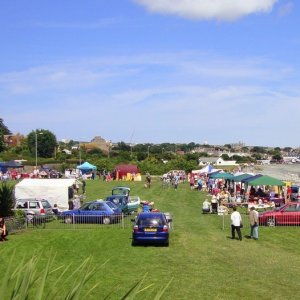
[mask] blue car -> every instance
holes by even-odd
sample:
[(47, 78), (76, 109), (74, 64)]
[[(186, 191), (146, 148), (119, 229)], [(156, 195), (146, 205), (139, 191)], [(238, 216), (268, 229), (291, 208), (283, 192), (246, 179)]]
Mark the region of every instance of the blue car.
[(171, 222), (171, 219), (167, 220), (165, 214), (161, 212), (152, 212), (148, 213), (140, 213), (134, 221), (132, 236), (132, 246), (140, 243), (155, 244), (161, 244), (169, 247), (169, 226), (168, 222)]
[(118, 222), (121, 220), (121, 212), (119, 208), (114, 204), (112, 202), (100, 200), (95, 201), (87, 202), (82, 205), (79, 209), (69, 210), (62, 212), (61, 217), (66, 224), (73, 223), (87, 223), (104, 224), (108, 224)]

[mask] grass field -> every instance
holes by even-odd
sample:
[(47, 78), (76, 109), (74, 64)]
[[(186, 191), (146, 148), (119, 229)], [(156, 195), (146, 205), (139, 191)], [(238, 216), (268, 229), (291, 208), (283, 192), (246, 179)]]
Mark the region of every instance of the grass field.
[[(169, 286), (165, 291), (161, 299), (300, 299), (299, 282), (300, 264), (299, 247), (300, 228), (291, 227), (277, 228), (268, 228), (260, 227), (260, 239), (256, 241), (247, 239), (240, 241), (228, 239), (230, 229), (227, 222), (223, 231), (221, 217), (216, 215), (201, 215), (201, 204), (207, 195), (203, 192), (191, 191), (187, 183), (179, 185), (178, 190), (162, 188), (158, 178), (150, 189), (145, 189), (143, 183), (128, 182), (132, 195), (139, 195), (141, 199), (154, 201), (157, 209), (174, 213), (174, 228), (171, 233), (170, 247), (145, 246), (131, 247), (131, 228), (124, 229), (108, 227), (99, 229), (67, 230), (28, 230), (10, 236), (8, 243), (0, 243), (0, 274), (4, 273), (7, 268), (9, 260), (13, 256), (13, 264), (17, 265), (24, 258), (29, 260), (34, 254), (41, 253), (39, 268), (43, 270), (50, 256), (55, 256), (53, 268), (70, 265), (69, 270), (57, 286), (62, 298), (64, 290), (69, 289), (76, 278), (83, 275), (79, 272), (70, 278), (66, 277), (80, 265), (85, 258), (90, 257), (91, 263), (96, 269), (95, 273), (84, 287), (84, 292), (99, 284), (89, 295), (87, 299), (120, 299), (140, 280), (145, 276), (142, 287), (151, 286), (138, 294), (134, 299), (154, 299), (156, 294), (170, 282)], [(87, 200), (103, 198), (111, 193), (111, 188), (116, 185), (125, 183), (105, 182), (97, 180), (87, 182)], [(60, 272), (59, 270), (52, 273), (47, 280), (46, 290), (51, 288)], [(243, 230), (243, 235), (249, 234), (247, 224)]]

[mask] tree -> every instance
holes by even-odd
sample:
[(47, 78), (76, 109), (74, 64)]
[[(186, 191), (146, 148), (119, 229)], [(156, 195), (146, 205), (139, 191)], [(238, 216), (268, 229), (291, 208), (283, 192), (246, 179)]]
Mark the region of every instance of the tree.
[(12, 134), (11, 133), (10, 131), (4, 123), (3, 119), (1, 117), (0, 120), (0, 152), (2, 152), (5, 148), (4, 139), (4, 135)]
[(273, 160), (280, 161), (282, 160), (282, 157), (280, 153), (278, 152), (276, 153), (272, 156), (272, 158)]
[(225, 144), (224, 147), (230, 149), (232, 148), (231, 144)]
[(30, 151), (32, 155), (34, 155), (37, 147), (37, 154), (39, 157), (48, 158), (52, 157), (55, 151), (57, 144), (56, 136), (51, 132), (47, 130), (39, 129), (29, 133), (27, 139), (29, 151)]
[(247, 152), (245, 153), (249, 152), (249, 151), (248, 147), (244, 146), (243, 148), (242, 146), (242, 150), (241, 148), (242, 152)]
[(223, 160), (227, 161), (230, 160), (230, 156), (229, 158), (228, 154), (222, 154), (221, 156)]
[(251, 151), (253, 153), (257, 153), (262, 154), (266, 153), (266, 149), (264, 147), (256, 146), (252, 148)]
[(8, 128), (4, 123), (3, 119), (1, 117), (0, 119), (0, 131), (3, 135), (7, 135), (12, 133), (11, 132)]
[(131, 149), (130, 145), (126, 144), (126, 143), (122, 141), (118, 143), (117, 146), (113, 147), (115, 148), (115, 150), (123, 151), (127, 152), (126, 151), (128, 152), (132, 150)]

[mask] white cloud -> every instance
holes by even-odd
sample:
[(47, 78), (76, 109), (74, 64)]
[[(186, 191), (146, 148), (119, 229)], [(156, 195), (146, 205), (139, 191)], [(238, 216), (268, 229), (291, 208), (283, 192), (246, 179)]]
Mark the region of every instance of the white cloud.
[(293, 2), (289, 2), (283, 5), (279, 8), (279, 15), (284, 17), (285, 16), (289, 15), (293, 10), (294, 9), (294, 5)]
[(34, 27), (44, 28), (53, 29), (95, 29), (104, 28), (121, 22), (121, 19), (113, 18), (106, 18), (98, 20), (97, 20), (93, 22), (47, 22), (43, 21), (39, 22), (35, 22), (31, 24)]
[(229, 21), (237, 19), (244, 16), (256, 13), (267, 13), (271, 11), (277, 0), (200, 0), (132, 0), (145, 7), (150, 11), (156, 13), (171, 14), (190, 19), (201, 20), (215, 19), (225, 21)]
[[(252, 144), (269, 144), (273, 140), (272, 135), (281, 137), (280, 142), (284, 145), (290, 145), (288, 137), (284, 140), (285, 132), (299, 130), (295, 124), (300, 107), (300, 93), (297, 68), (263, 58), (234, 59), (195, 52), (183, 53), (155, 53), (127, 56), (106, 57), (33, 67), (26, 70), (0, 74), (0, 101), (10, 101), (8, 105), (1, 107), (3, 117), (11, 130), (16, 132), (27, 133), (36, 128), (46, 128), (56, 133), (59, 138), (67, 137), (74, 139), (83, 137), (88, 139), (98, 135), (114, 141), (129, 140), (132, 129), (136, 128), (134, 142), (191, 142), (203, 142), (206, 138), (209, 142), (224, 143), (241, 139), (245, 136), (245, 126), (251, 129), (246, 142)], [(82, 120), (82, 110), (88, 110), (89, 116), (88, 120)], [(124, 113), (127, 119), (124, 123)]]

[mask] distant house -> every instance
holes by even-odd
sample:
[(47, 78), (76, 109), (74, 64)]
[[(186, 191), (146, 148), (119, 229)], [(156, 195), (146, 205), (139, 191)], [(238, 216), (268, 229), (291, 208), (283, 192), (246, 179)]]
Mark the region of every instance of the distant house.
[(294, 163), (299, 162), (299, 158), (296, 156), (284, 156), (282, 159), (284, 163)]
[(198, 159), (199, 165), (200, 166), (212, 165), (216, 163), (219, 158), (220, 157), (201, 157)]
[(62, 152), (68, 155), (71, 155), (72, 153), (72, 151), (67, 149), (63, 149)]
[(219, 157), (216, 162), (215, 165), (222, 166), (231, 166), (238, 165), (235, 160), (224, 160), (220, 157)]
[(269, 159), (264, 159), (262, 160), (257, 160), (257, 163), (261, 165), (269, 165), (271, 160)]
[(199, 158), (199, 166), (213, 165), (218, 166), (230, 166), (239, 165), (233, 160), (225, 160), (220, 157), (202, 157), (204, 158)]

